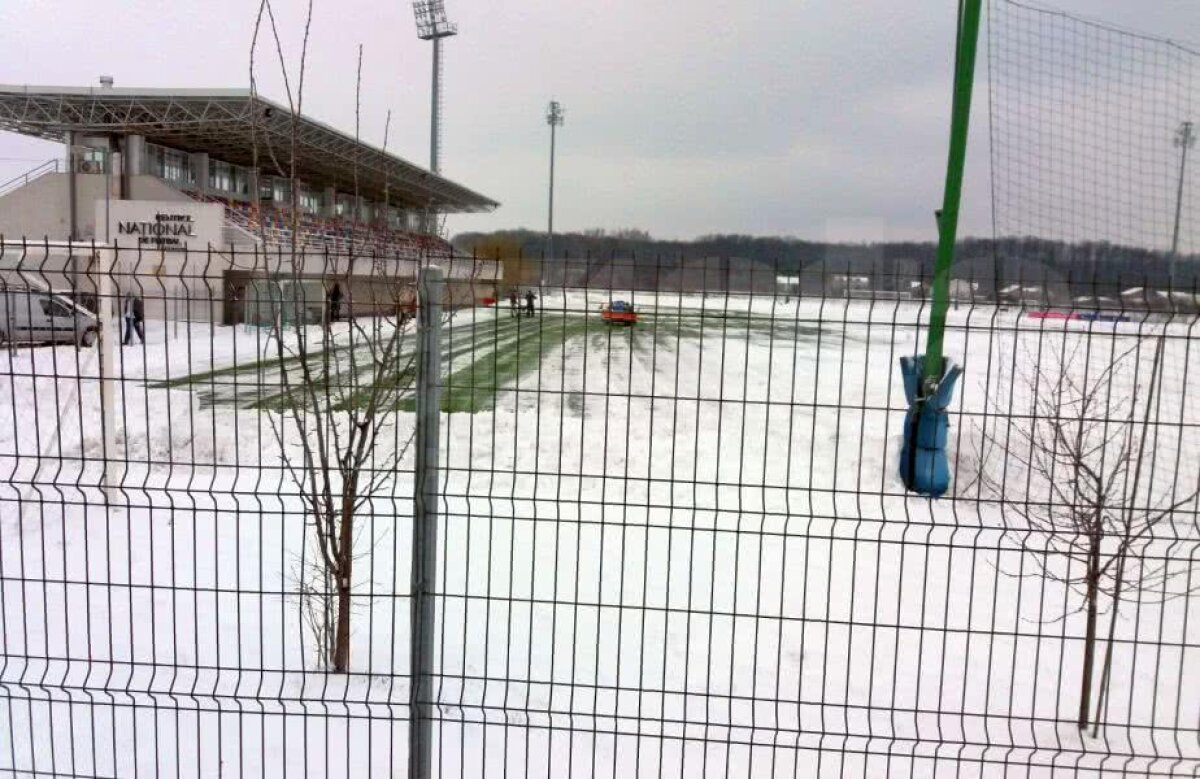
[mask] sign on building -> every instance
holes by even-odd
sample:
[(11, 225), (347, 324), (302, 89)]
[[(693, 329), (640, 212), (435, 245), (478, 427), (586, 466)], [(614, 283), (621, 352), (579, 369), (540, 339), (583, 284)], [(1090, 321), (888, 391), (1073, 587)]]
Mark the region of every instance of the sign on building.
[[(213, 262), (208, 250), (210, 245), (220, 248), (224, 218), (223, 205), (207, 203), (133, 200), (118, 200), (108, 203), (108, 238), (119, 248), (116, 275), (117, 295), (134, 294), (143, 299), (145, 315), (148, 320), (207, 321), (217, 318), (221, 302), (221, 283), (206, 276), (224, 266)], [(97, 202), (97, 225), (104, 225), (106, 203)]]
[[(111, 241), (119, 246), (152, 250), (207, 249), (209, 245), (220, 246), (224, 214), (222, 205), (209, 203), (125, 200), (115, 200), (107, 204), (109, 216), (108, 235)], [(104, 224), (105, 202), (98, 201), (96, 224)]]

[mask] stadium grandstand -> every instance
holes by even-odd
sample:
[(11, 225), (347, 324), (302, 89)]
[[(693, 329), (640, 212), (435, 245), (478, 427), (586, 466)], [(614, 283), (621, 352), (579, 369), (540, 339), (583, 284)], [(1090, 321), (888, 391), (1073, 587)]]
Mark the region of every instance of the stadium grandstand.
[[(208, 252), (208, 281), (223, 284), (225, 303), (212, 307), (214, 317), (239, 320), (241, 313), (227, 301), (241, 299), (248, 284), (265, 271), (238, 261), (243, 256), (288, 250), (304, 257), (315, 278), (328, 273), (331, 256), (346, 258), (355, 275), (347, 284), (370, 283), (366, 277), (397, 266), (452, 258), (452, 246), (438, 234), (443, 215), (490, 211), (499, 205), (491, 199), (312, 118), (293, 115), (289, 108), (244, 89), (178, 89), (116, 88), (106, 76), (98, 87), (0, 86), (0, 129), (63, 144), (63, 155), (0, 185), (0, 237), (6, 240), (109, 245), (165, 252), (174, 248)], [(495, 280), (499, 269), (450, 269), (450, 274)], [(371, 257), (376, 261), (353, 264), (353, 257)], [(76, 286), (64, 269), (62, 284)]]

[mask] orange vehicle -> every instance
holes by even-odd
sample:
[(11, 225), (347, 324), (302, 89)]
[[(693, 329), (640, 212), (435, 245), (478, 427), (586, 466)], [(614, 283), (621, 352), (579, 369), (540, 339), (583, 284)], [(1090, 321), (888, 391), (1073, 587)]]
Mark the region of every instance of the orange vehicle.
[(601, 307), (601, 318), (607, 324), (622, 324), (627, 326), (631, 326), (637, 323), (637, 314), (632, 305), (624, 301), (613, 301)]

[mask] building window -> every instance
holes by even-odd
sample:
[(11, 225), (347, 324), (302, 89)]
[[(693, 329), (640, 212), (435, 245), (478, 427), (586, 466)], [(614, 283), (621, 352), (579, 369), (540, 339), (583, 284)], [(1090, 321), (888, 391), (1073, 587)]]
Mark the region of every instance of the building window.
[(186, 155), (173, 149), (165, 149), (163, 157), (163, 178), (169, 181), (180, 183), (184, 182), (189, 178), (190, 168)]
[(244, 196), (248, 195), (250, 186), (250, 181), (251, 177), (248, 169), (237, 166), (231, 166), (232, 192)]
[(233, 191), (232, 170), (229, 164), (217, 161), (210, 160), (209, 167), (209, 188), (224, 192), (228, 192)]
[(184, 185), (194, 184), (195, 177), (191, 167), (189, 155), (177, 150), (151, 144), (147, 144), (147, 155), (150, 173), (169, 182)]
[(147, 155), (149, 163), (149, 169), (152, 174), (161, 178), (165, 177), (164, 174), (164, 155), (165, 149), (156, 145), (147, 144)]
[(101, 173), (105, 172), (108, 155), (103, 149), (93, 148), (88, 148), (76, 151), (77, 167), (78, 171), (84, 173)]
[(320, 212), (321, 202), (320, 194), (313, 191), (307, 188), (302, 188), (300, 192), (300, 206), (309, 212), (316, 213)]

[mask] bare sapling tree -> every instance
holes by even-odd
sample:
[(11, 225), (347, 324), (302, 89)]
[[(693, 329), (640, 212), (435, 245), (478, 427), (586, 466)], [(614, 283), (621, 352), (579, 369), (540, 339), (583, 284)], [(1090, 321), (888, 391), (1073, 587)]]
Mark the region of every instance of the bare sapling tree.
[[(336, 672), (349, 671), (356, 563), (375, 543), (360, 543), (373, 497), (394, 483), (396, 467), (413, 441), (413, 432), (396, 418), (401, 398), (413, 389), (417, 343), (411, 331), (416, 264), (392, 257), (390, 262), (371, 261), (372, 272), (365, 280), (354, 276), (355, 259), (366, 243), (359, 240), (361, 208), (356, 195), (350, 240), (333, 255), (317, 236), (307, 238), (306, 218), (301, 208), (298, 162), (306, 54), (313, 7), (309, 1), (296, 88), (293, 92), (270, 0), (262, 0), (251, 48), (251, 87), (255, 90), (254, 51), (265, 15), (283, 74), (288, 116), (284, 126), (277, 119), (260, 128), (260, 112), (255, 111), (255, 159), (260, 142), (266, 148), (268, 161), (288, 183), (287, 218), (291, 239), (272, 253), (265, 232), (260, 234), (265, 255), (279, 258), (269, 277), (280, 294), (270, 297), (274, 306), (271, 340), (280, 378), (279, 394), (263, 402), (274, 437), (280, 449), (285, 471), (297, 489), (309, 535), (296, 570), (301, 619), (316, 644), (316, 662)], [(356, 189), (361, 145), (356, 143), (352, 160)], [(334, 285), (343, 285), (344, 299), (335, 301), (329, 294)], [(277, 149), (281, 126), (285, 127), (286, 152)], [(308, 312), (319, 306), (317, 322)], [(359, 94), (356, 88), (356, 140)], [(361, 46), (358, 77), (361, 86)]]
[(1097, 347), (1086, 338), (1066, 335), (1061, 343), (1041, 349), (1040, 354), (1021, 361), (1013, 382), (1014, 394), (1028, 397), (1028, 410), (1004, 410), (993, 400), (994, 420), (976, 436), (980, 493), (1001, 503), (1008, 537), (1035, 561), (1036, 575), (1063, 585), (1075, 597), (1075, 605), (1056, 620), (1080, 613), (1084, 614), (1084, 635), (1077, 724), (1084, 731), (1092, 720), (1100, 614), (1110, 609), (1109, 666), (1119, 603), (1186, 596), (1187, 591), (1168, 586), (1177, 581), (1190, 588), (1188, 572), (1153, 554), (1159, 530), (1172, 538), (1195, 530), (1175, 517), (1195, 504), (1197, 493), (1155, 483), (1144, 463), (1157, 435), (1152, 416), (1162, 360), (1163, 340), (1159, 337), (1151, 371), (1139, 374), (1145, 342), (1123, 349)]

